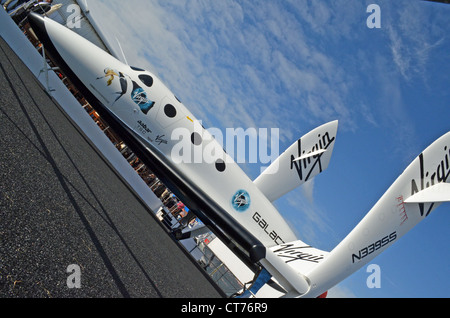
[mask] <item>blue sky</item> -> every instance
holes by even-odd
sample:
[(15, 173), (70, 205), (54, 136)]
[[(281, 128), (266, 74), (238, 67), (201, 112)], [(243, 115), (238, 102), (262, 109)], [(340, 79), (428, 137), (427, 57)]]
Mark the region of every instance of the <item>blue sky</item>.
[[(151, 70), (170, 88), (206, 127), (231, 128), (280, 128), (280, 153), (308, 131), (326, 122), (336, 119), (340, 121), (337, 140), (329, 168), (312, 182), (276, 201), (277, 207), (303, 241), (325, 250), (331, 250), (349, 233), (412, 160), (433, 141), (450, 130), (450, 92), (448, 85), (450, 70), (449, 5), (422, 1), (400, 0), (275, 1), (271, 0), (236, 1), (228, 0), (166, 0), (162, 1), (134, 0), (98, 0), (87, 3), (113, 44), (119, 39), (128, 63)], [(410, 232), (372, 262), (381, 268), (381, 289), (369, 289), (366, 285), (366, 266), (333, 289), (332, 295), (347, 297), (450, 297), (450, 253), (448, 227), (450, 220), (449, 205), (445, 203)], [(369, 29), (366, 24), (367, 6), (373, 2), (381, 8), (381, 28)], [(241, 164), (243, 168), (253, 180), (259, 174), (260, 164)]]

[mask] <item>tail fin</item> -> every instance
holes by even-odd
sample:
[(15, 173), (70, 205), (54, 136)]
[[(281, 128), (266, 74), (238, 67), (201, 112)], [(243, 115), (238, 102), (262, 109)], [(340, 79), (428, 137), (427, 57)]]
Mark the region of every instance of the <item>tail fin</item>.
[(330, 161), (335, 142), (337, 131), (338, 121), (332, 121), (317, 128), (311, 131), (295, 142), (270, 165), (258, 178), (254, 180), (254, 183), (265, 195), (272, 202), (309, 180), (313, 178), (327, 168)]
[(363, 219), (345, 239), (330, 253), (326, 259), (309, 273), (308, 277), (313, 287), (310, 292), (312, 296), (319, 295), (366, 264), (390, 246), (420, 222), (442, 203), (450, 201), (450, 132), (434, 142), (410, 164)]
[[(440, 203), (450, 201), (450, 132), (434, 142), (409, 165), (368, 213), (346, 238), (329, 253), (315, 249), (299, 241), (280, 245), (267, 249), (263, 265), (288, 292), (287, 296), (298, 296), (317, 297), (359, 269), (385, 250), (432, 212)], [(313, 261), (308, 264), (308, 260)]]

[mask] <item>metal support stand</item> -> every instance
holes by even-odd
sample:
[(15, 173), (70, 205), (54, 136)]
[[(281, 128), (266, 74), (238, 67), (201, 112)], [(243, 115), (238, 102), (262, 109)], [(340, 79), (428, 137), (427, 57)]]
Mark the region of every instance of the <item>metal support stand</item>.
[(51, 92), (55, 91), (55, 89), (51, 88), (49, 82), (49, 76), (48, 71), (52, 70), (53, 71), (59, 70), (61, 68), (57, 67), (49, 67), (48, 63), (46, 58), (44, 45), (42, 43), (42, 50), (43, 64), (43, 68), (40, 70), (38, 78), (43, 72), (45, 76), (45, 88), (48, 94), (51, 95)]

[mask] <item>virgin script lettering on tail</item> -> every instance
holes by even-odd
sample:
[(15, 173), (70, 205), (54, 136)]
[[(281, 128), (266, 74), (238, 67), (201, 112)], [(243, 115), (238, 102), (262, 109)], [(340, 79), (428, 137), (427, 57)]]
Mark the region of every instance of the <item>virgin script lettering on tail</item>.
[[(299, 160), (295, 160), (295, 156), (291, 155), (291, 161), (290, 168), (291, 170), (295, 168), (301, 181), (308, 181), (308, 180), (316, 166), (320, 170), (318, 171), (322, 172), (322, 167), (321, 158), (323, 153), (316, 155)], [(321, 150), (325, 150), (335, 141), (335, 137), (330, 138), (328, 131), (321, 137), (320, 133), (318, 136), (318, 143), (315, 144), (310, 151), (302, 150), (301, 139), (298, 140), (298, 158), (306, 154)]]
[[(422, 152), (419, 156), (420, 180), (412, 179), (411, 182), (411, 196), (425, 189), (438, 183), (445, 182), (447, 181), (450, 175), (450, 147), (446, 146), (444, 148), (444, 157), (438, 164), (435, 168), (429, 169), (432, 171), (425, 171), (425, 158)], [(430, 213), (434, 206), (434, 203), (430, 204), (430, 205), (425, 213), (425, 203), (419, 203), (420, 211), (421, 216), (426, 216)]]

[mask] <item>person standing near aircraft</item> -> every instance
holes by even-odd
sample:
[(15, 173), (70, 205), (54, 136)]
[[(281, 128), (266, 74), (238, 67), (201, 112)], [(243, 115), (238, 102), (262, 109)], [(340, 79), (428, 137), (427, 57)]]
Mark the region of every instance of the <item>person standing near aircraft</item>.
[[(15, 0), (7, 0), (3, 5), (3, 7), (7, 12), (12, 10), (18, 7), (27, 3), (29, 1), (23, 0), (19, 0), (9, 8), (9, 5)], [(53, 3), (53, 0), (45, 0), (47, 1), (42, 1), (48, 3), (50, 4)], [(39, 4), (39, 2), (37, 1), (35, 1), (31, 4), (35, 4), (35, 3)]]
[(20, 5), (22, 5), (28, 1), (24, 0), (19, 0), (8, 9), (9, 5), (15, 0), (8, 0), (3, 4), (3, 8), (7, 11), (12, 10), (19, 6)]

